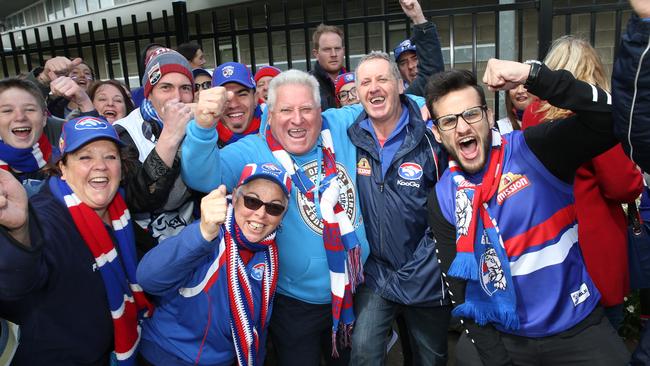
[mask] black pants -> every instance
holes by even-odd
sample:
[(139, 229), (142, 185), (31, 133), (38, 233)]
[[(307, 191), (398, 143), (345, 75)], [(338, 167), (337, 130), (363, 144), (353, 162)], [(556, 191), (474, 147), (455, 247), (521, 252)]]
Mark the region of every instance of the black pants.
[[(539, 338), (531, 338), (500, 333), (501, 338), (514, 364), (518, 366), (543, 366), (547, 365), (560, 366), (564, 365), (569, 366), (579, 365), (588, 366), (626, 366), (631, 356), (624, 344), (604, 314), (602, 308), (597, 308), (587, 318), (570, 330), (552, 336)], [(467, 366), (482, 365), (478, 352), (466, 333), (462, 333), (456, 347), (456, 366)], [(581, 329), (583, 323), (592, 324)], [(593, 319), (598, 316), (601, 319)], [(581, 330), (576, 332), (576, 328)]]
[(350, 353), (350, 348), (344, 347), (339, 343), (337, 343), (339, 358), (331, 358), (332, 350), (331, 343), (332, 327), (331, 304), (309, 304), (293, 298), (276, 293), (269, 329), (274, 348), (277, 354), (278, 365), (285, 366), (320, 366), (321, 357), (325, 360), (326, 364), (331, 366), (348, 365)]

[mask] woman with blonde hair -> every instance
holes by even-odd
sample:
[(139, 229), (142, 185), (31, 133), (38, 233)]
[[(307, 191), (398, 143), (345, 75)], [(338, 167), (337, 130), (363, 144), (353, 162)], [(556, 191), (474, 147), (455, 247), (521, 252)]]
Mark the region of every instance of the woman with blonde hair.
[[(620, 144), (584, 164), (577, 170), (574, 185), (574, 190), (576, 213), (579, 224), (578, 229), (579, 242), (588, 271), (602, 296), (601, 302), (612, 325), (617, 329), (623, 320), (623, 298), (629, 291), (629, 284), (627, 242), (627, 223), (621, 204), (633, 201), (640, 194), (643, 187), (641, 175), (632, 161), (627, 158)], [(574, 36), (566, 35), (555, 40), (544, 62), (550, 69), (564, 69), (570, 71), (578, 79), (588, 82), (608, 91), (610, 90), (610, 83), (601, 60), (597, 52), (586, 40)], [(524, 114), (523, 128), (545, 122), (559, 121), (571, 115), (572, 111), (554, 107), (542, 100), (530, 105)]]

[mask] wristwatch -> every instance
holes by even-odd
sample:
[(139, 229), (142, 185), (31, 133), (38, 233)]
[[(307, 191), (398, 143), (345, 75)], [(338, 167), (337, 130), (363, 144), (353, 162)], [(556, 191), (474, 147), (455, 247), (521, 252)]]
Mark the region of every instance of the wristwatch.
[(536, 60), (528, 60), (523, 63), (530, 65), (531, 67), (527, 78), (525, 82), (524, 87), (528, 88), (530, 86), (534, 84), (541, 68), (542, 63), (540, 61)]

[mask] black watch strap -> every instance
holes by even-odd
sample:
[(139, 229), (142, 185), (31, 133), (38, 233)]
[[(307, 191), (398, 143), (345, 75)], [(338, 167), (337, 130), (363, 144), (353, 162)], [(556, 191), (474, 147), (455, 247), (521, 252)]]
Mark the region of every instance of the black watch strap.
[(530, 65), (531, 67), (527, 78), (524, 85), (526, 88), (534, 84), (538, 76), (542, 64), (540, 61), (534, 60), (528, 60), (523, 63)]

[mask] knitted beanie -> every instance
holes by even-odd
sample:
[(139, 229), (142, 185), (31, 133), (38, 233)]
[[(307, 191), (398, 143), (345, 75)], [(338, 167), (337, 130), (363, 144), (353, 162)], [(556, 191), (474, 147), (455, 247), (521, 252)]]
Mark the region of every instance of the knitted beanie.
[(147, 98), (156, 84), (161, 80), (164, 75), (176, 72), (184, 75), (189, 79), (190, 83), (193, 83), (193, 75), (189, 63), (182, 55), (175, 51), (167, 48), (159, 48), (151, 55), (147, 61), (145, 71), (143, 76), (142, 83), (144, 90), (144, 97)]
[(254, 79), (256, 83), (263, 77), (267, 76), (274, 77), (280, 74), (281, 72), (282, 71), (278, 68), (273, 66), (262, 66), (256, 73), (254, 77)]

